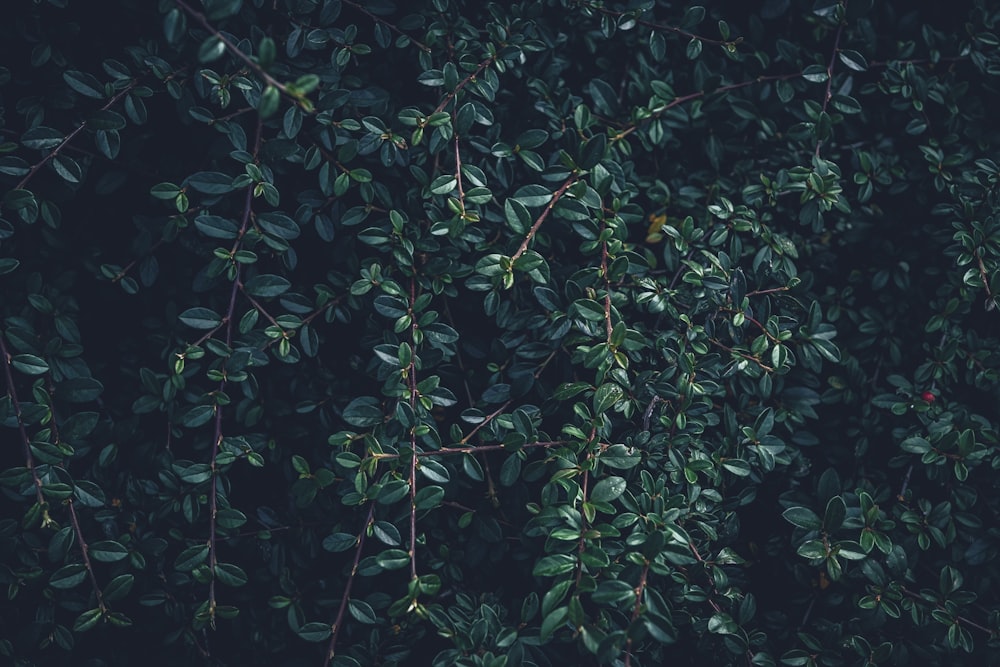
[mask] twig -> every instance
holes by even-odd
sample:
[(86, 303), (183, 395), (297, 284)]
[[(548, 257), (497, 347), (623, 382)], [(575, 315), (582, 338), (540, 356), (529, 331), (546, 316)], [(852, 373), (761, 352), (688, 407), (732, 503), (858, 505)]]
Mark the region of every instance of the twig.
[[(218, 495), (218, 468), (217, 461), (223, 436), (222, 421), (222, 405), (215, 405), (214, 431), (210, 464), (211, 472), (211, 485), (209, 491), (209, 551), (208, 558), (210, 571), (209, 588), (209, 620), (211, 627), (215, 628), (216, 594), (217, 533)], [(231, 347), (233, 335), (233, 321), (235, 313), (237, 296), (241, 286), (240, 274), (243, 266), (238, 266), (236, 275), (233, 280), (227, 311), (224, 319), (226, 332), (225, 343), (227, 347)], [(253, 189), (252, 185), (247, 187), (243, 213), (238, 238), (242, 239), (250, 223), (252, 213)], [(259, 153), (262, 139), (263, 128), (261, 120), (258, 116), (253, 157)], [(227, 381), (225, 377), (219, 382), (219, 393), (224, 391)]]
[[(611, 317), (611, 286), (608, 274), (608, 247), (607, 240), (603, 240), (601, 248), (601, 275), (603, 276), (605, 285), (604, 308), (604, 316), (606, 332), (606, 341), (610, 350), (613, 327)], [(602, 220), (602, 236), (607, 227), (606, 220)]]
[[(647, 583), (651, 560), (644, 559), (644, 564), (639, 583), (635, 590), (636, 598), (631, 618), (632, 625), (638, 618), (640, 613), (642, 597), (644, 591)], [(631, 656), (632, 639), (630, 636), (626, 642), (624, 667), (631, 667)]]
[[(845, 26), (845, 22), (841, 21), (838, 26), (830, 59), (827, 69), (827, 84), (822, 105), (822, 109), (821, 113), (825, 113), (832, 96), (833, 73), (836, 60), (839, 50), (839, 43)], [(815, 149), (815, 155), (819, 158), (822, 139), (818, 137)], [(847, 0), (844, 0), (842, 6), (846, 11)]]
[(775, 369), (765, 364), (756, 357), (727, 346), (720, 341), (714, 338), (710, 338), (709, 341), (718, 347), (724, 350), (754, 363), (767, 372), (774, 372)]
[(468, 75), (460, 82), (456, 86), (454, 90), (448, 93), (435, 109), (433, 113), (440, 113), (450, 103), (465, 86), (476, 78), (479, 73), (494, 63), (496, 59), (496, 55), (493, 55), (479, 63), (474, 71)]
[(17, 394), (11, 368), (12, 358), (7, 349), (2, 331), (0, 331), (0, 352), (3, 358), (4, 371), (8, 394), (16, 419), (24, 450), (26, 465), (31, 473), (35, 489), (36, 500), (43, 512), (43, 526), (50, 522), (47, 503), (41, 491), (42, 483), (38, 475), (31, 450), (30, 440), (25, 427), (21, 406)]
[(201, 26), (224, 44), (231, 53), (244, 63), (261, 79), (269, 86), (273, 87), (284, 95), (293, 100), (307, 113), (312, 113), (315, 111), (302, 94), (291, 90), (284, 84), (275, 79), (269, 74), (252, 58), (242, 51), (229, 39), (213, 26), (203, 14), (195, 10), (183, 0), (172, 0)]
[(82, 530), (80, 526), (78, 518), (72, 498), (68, 498), (65, 503), (68, 508), (74, 532), (79, 543), (84, 565), (90, 579), (102, 616), (107, 610), (102, 591), (98, 583), (89, 554), (89, 548)]
[(512, 402), (512, 400), (508, 400), (496, 410), (490, 414), (481, 422), (474, 427), (472, 431), (460, 440), (460, 444), (465, 444), (482, 428), (504, 411)]
[[(459, 136), (456, 130), (453, 137), (455, 164), (455, 177), (457, 185), (459, 206), (460, 210), (460, 217), (464, 222), (466, 219), (466, 212), (465, 195), (462, 180), (461, 167), (462, 165), (460, 153)], [(453, 115), (453, 126), (454, 124), (454, 114)]]
[[(410, 427), (410, 442), (411, 456), (409, 470), (410, 500), (410, 524), (409, 547), (411, 580), (415, 580), (417, 576), (416, 555), (416, 517), (417, 509), (416, 505), (417, 485), (417, 448), (415, 428)], [(409, 384), (409, 403), (411, 410), (415, 411), (418, 397), (416, 370), (416, 352), (413, 348), (407, 372)], [(414, 309), (416, 301), (416, 274), (410, 276), (410, 301), (408, 309), (411, 321), (411, 344), (416, 348), (417, 332), (417, 318)]]
[[(690, 39), (696, 39), (705, 43), (730, 47), (742, 41), (742, 37), (732, 40), (720, 40), (704, 37), (684, 30), (675, 26), (648, 21), (634, 17), (635, 23), (652, 29), (656, 31), (667, 32), (671, 32)], [(584, 0), (575, 0), (576, 4), (583, 5), (602, 14), (617, 18), (632, 14), (632, 12), (614, 11), (602, 6), (597, 6), (586, 3)]]
[[(29, 171), (20, 182), (16, 185), (14, 189), (24, 189), (28, 183), (44, 165), (56, 157), (62, 150), (66, 149), (70, 142), (88, 126), (88, 121), (84, 120), (72, 131), (54, 148), (37, 163), (31, 167)], [(100, 108), (103, 111), (107, 111), (134, 88), (138, 83), (139, 79), (136, 78), (131, 80), (127, 86), (110, 98), (106, 104)]]
[(701, 91), (678, 97), (671, 101), (661, 106), (651, 110), (649, 115), (638, 121), (628, 124), (617, 134), (611, 137), (611, 141), (620, 141), (640, 127), (650, 121), (658, 118), (664, 113), (674, 107), (689, 101), (721, 93), (739, 89), (764, 82), (793, 79), (801, 76), (802, 72), (796, 72), (791, 74), (771, 75), (760, 76), (743, 82), (721, 86), (710, 91)]
[(578, 180), (576, 175), (572, 174), (553, 194), (552, 198), (538, 217), (526, 235), (525, 238), (515, 253), (511, 258), (512, 262), (517, 260), (527, 249), (531, 241), (546, 218), (562, 195)]
[(424, 52), (430, 53), (432, 49), (404, 32), (395, 25), (370, 12), (361, 5), (351, 0), (343, 0), (343, 3), (366, 15), (374, 21), (387, 27), (394, 32), (408, 39)]
[[(507, 446), (501, 444), (497, 445), (488, 445), (461, 447), (445, 448), (438, 450), (419, 451), (415, 452), (414, 457), (429, 457), (459, 454), (472, 454), (491, 451), (510, 450)], [(566, 445), (570, 442), (563, 440), (557, 441), (537, 441), (521, 445), (521, 449), (536, 448), (547, 448)], [(401, 458), (404, 454), (380, 453), (371, 454), (372, 458), (379, 460), (393, 460)], [(404, 455), (410, 455), (409, 451)]]
[(357, 546), (352, 567), (332, 628), (331, 636), (326, 655), (322, 664), (323, 667), (328, 667), (335, 654), (337, 640), (349, 599), (353, 583), (357, 573), (368, 529), (373, 522), (375, 503), (369, 503), (369, 511), (359, 534)]

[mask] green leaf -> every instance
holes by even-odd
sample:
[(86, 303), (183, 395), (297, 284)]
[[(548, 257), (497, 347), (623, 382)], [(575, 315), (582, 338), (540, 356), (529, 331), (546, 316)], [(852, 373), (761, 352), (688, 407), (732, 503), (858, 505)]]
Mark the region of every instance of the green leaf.
[(346, 407), (343, 412), (343, 419), (349, 424), (359, 428), (363, 428), (376, 425), (382, 422), (384, 417), (380, 401), (372, 397), (360, 397), (351, 401)]
[(73, 632), (84, 632), (93, 628), (101, 619), (104, 612), (99, 608), (94, 608), (80, 614), (76, 619), (73, 625)]
[(190, 571), (203, 564), (207, 560), (209, 549), (208, 544), (198, 544), (185, 549), (174, 559), (174, 568), (179, 571), (184, 572)]
[(222, 317), (208, 308), (200, 307), (195, 307), (183, 311), (178, 317), (182, 323), (196, 329), (212, 329), (216, 328), (222, 324)]
[(27, 148), (37, 150), (45, 150), (56, 147), (62, 143), (64, 139), (64, 135), (56, 129), (43, 126), (38, 126), (28, 130), (21, 135), (20, 143)]
[(371, 605), (362, 600), (350, 599), (348, 603), (348, 609), (352, 617), (360, 623), (368, 625), (375, 625), (378, 621), (378, 617)]
[(612, 476), (599, 480), (590, 493), (590, 502), (610, 502), (616, 499), (624, 493), (627, 483), (624, 478), (616, 476)]
[(82, 403), (95, 400), (100, 396), (103, 391), (103, 386), (97, 379), (86, 377), (77, 377), (66, 380), (62, 382), (59, 388), (60, 396), (65, 400), (76, 403)]
[(614, 579), (601, 582), (591, 596), (593, 601), (599, 604), (614, 605), (618, 605), (622, 604), (631, 607), (634, 603), (636, 595), (635, 588), (627, 582)]
[(63, 78), (72, 89), (84, 96), (96, 99), (103, 99), (106, 97), (104, 87), (94, 76), (84, 72), (73, 70), (69, 70), (63, 73)]
[(186, 185), (199, 192), (210, 194), (224, 194), (233, 191), (233, 178), (221, 172), (213, 172), (203, 171), (194, 173), (185, 180)]
[(308, 642), (319, 642), (327, 640), (331, 634), (331, 626), (327, 624), (316, 622), (312, 622), (302, 625), (297, 631), (298, 636)]
[(357, 536), (348, 533), (338, 532), (327, 536), (323, 540), (322, 545), (325, 550), (336, 553), (350, 549), (356, 546), (358, 542)]
[(838, 56), (841, 61), (851, 69), (858, 71), (867, 71), (868, 67), (868, 63), (864, 56), (856, 51), (848, 49), (838, 49)]
[(112, 579), (104, 588), (103, 593), (106, 601), (113, 601), (125, 598), (129, 593), (134, 585), (135, 577), (131, 574), (122, 574)]
[(593, 401), (593, 406), (595, 414), (600, 414), (606, 411), (612, 407), (624, 397), (624, 391), (618, 384), (612, 383), (605, 383), (596, 390)]
[(439, 486), (426, 486), (418, 489), (414, 501), (415, 508), (418, 510), (426, 510), (435, 508), (442, 502), (445, 495), (445, 490)]
[(17, 370), (28, 375), (40, 375), (49, 371), (49, 366), (46, 361), (34, 355), (28, 354), (19, 354), (12, 357), (10, 361), (11, 365)]
[(301, 231), (297, 223), (292, 218), (280, 213), (269, 212), (259, 214), (256, 219), (258, 224), (263, 231), (275, 237), (287, 240), (291, 240), (299, 237)]
[(540, 207), (546, 205), (552, 198), (552, 192), (544, 186), (531, 184), (523, 186), (516, 191), (513, 199), (524, 206), (529, 208), (534, 207)]
[(53, 572), (49, 579), (49, 585), (54, 588), (61, 589), (67, 589), (75, 587), (84, 581), (87, 576), (86, 566), (81, 563), (74, 563), (61, 567)]
[(410, 558), (407, 552), (400, 549), (388, 549), (376, 555), (376, 561), (380, 567), (386, 570), (393, 570), (403, 568), (409, 564)]
[(822, 525), (824, 531), (831, 532), (838, 530), (843, 524), (846, 517), (846, 504), (841, 496), (833, 496), (827, 503), (823, 520)]
[(199, 48), (197, 56), (199, 62), (204, 63), (212, 62), (222, 56), (226, 48), (225, 43), (218, 37), (214, 36), (210, 36), (202, 42)]
[(284, 277), (272, 274), (263, 274), (251, 278), (245, 285), (246, 292), (254, 296), (266, 298), (279, 296), (289, 290), (291, 286), (291, 282)]
[(232, 587), (240, 587), (247, 583), (248, 577), (246, 573), (239, 567), (233, 564), (223, 563), (217, 563), (215, 566), (215, 574), (217, 578), (222, 584)]
[(277, 88), (272, 85), (268, 85), (263, 92), (257, 107), (259, 115), (263, 118), (268, 118), (274, 115), (278, 111), (280, 104), (280, 94)]
[(819, 530), (822, 526), (822, 522), (819, 516), (814, 512), (808, 508), (799, 506), (786, 509), (782, 514), (783, 518), (790, 523), (798, 527), (809, 530)]
[(116, 562), (128, 557), (128, 551), (126, 547), (118, 542), (111, 540), (103, 540), (89, 545), (89, 554), (95, 560), (103, 562)]
[[(211, 238), (227, 239), (233, 239), (237, 238), (239, 231), (238, 225), (232, 220), (219, 216), (204, 214), (196, 217), (194, 221), (195, 227), (203, 234)], [(156, 187), (162, 189), (157, 193), (153, 194), (159, 198), (172, 198), (172, 196), (166, 196), (172, 191), (171, 188), (176, 189), (172, 184), (166, 183)]]
[(576, 558), (568, 554), (554, 554), (541, 558), (535, 565), (532, 572), (534, 576), (545, 577), (552, 577), (572, 571), (576, 566)]
[(803, 78), (812, 83), (820, 83), (824, 82), (829, 78), (826, 68), (820, 65), (808, 65), (803, 71)]

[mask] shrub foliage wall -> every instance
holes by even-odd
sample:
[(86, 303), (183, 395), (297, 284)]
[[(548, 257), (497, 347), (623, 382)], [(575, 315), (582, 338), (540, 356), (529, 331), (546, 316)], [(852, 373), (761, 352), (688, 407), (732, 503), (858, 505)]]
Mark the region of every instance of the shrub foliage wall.
[(998, 407), (1000, 256), (997, 7), (991, 2), (918, 3), (864, 0), (771, 0), (698, 6), (670, 2), (569, 0), (495, 4), (458, 0), (183, 0), (86, 2), (17, 0), (4, 8), (1, 63), (0, 378), (0, 579), (6, 587), (0, 654), (17, 665), (484, 665), (985, 665), (998, 661)]

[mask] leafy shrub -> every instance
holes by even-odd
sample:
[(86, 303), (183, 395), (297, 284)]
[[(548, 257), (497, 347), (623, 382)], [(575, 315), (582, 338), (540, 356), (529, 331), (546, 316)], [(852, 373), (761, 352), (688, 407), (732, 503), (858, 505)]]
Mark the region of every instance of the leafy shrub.
[(232, 664), (303, 665), (792, 665), (991, 664), (998, 659), (998, 404), (1000, 263), (997, 8), (987, 1), (951, 4), (818, 0), (677, 7), (670, 3), (282, 0), (170, 0), (92, 4), (23, 2), (3, 24), (0, 258), (3, 452), (0, 578), (8, 586), (0, 651), (17, 665)]

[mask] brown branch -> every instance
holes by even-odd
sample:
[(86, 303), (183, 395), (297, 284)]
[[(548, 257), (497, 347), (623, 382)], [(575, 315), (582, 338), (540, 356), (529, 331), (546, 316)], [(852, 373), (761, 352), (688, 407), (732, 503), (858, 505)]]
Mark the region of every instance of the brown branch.
[[(210, 462), (211, 474), (211, 485), (209, 491), (209, 552), (208, 556), (210, 572), (209, 587), (209, 620), (211, 627), (215, 627), (216, 595), (217, 533), (218, 495), (218, 466), (217, 461), (223, 436), (222, 421), (222, 405), (216, 405), (215, 410), (214, 429)], [(240, 291), (242, 266), (237, 266), (237, 272), (232, 284), (227, 311), (224, 319), (226, 331), (225, 336), (226, 347), (231, 347), (233, 336), (233, 321), (235, 313), (237, 296)], [(242, 218), (238, 238), (242, 239), (251, 221), (254, 188), (252, 184), (247, 187)], [(253, 156), (258, 156), (261, 147), (263, 128), (262, 122), (258, 115)], [(228, 381), (224, 378), (220, 380), (218, 391), (223, 392)]]
[(111, 280), (112, 283), (118, 283), (134, 268), (136, 264), (147, 256), (151, 256), (154, 251), (165, 242), (165, 239), (161, 238), (151, 246), (147, 252), (147, 254), (142, 257), (137, 257), (133, 259), (116, 274)]
[[(604, 316), (606, 332), (606, 341), (610, 350), (613, 328), (611, 318), (611, 286), (608, 274), (608, 245), (606, 240), (602, 241), (601, 256), (601, 275), (603, 276), (605, 284), (604, 309)], [(606, 221), (602, 221), (602, 234), (607, 228)]]
[(788, 291), (790, 288), (786, 286), (768, 289), (751, 291), (746, 293), (745, 296), (758, 296), (781, 292)]
[(496, 55), (493, 55), (478, 64), (475, 70), (458, 83), (454, 90), (448, 93), (431, 114), (441, 112), (457, 95), (467, 84), (474, 80), (479, 73), (494, 63), (496, 59)]
[(460, 444), (466, 444), (478, 431), (503, 412), (508, 407), (512, 404), (512, 400), (508, 400), (495, 411), (487, 416), (484, 420), (475, 426), (471, 432), (460, 440)]
[[(417, 451), (414, 457), (429, 457), (459, 454), (473, 454), (491, 451), (510, 450), (506, 445), (489, 445), (462, 447), (444, 448), (439, 450)], [(521, 445), (521, 449), (536, 448), (548, 448), (567, 445), (568, 441), (561, 440), (557, 441), (537, 441)], [(380, 453), (371, 453), (371, 457), (377, 460), (393, 460), (401, 458), (404, 454)], [(408, 451), (405, 455), (410, 455)]]
[(370, 502), (367, 516), (359, 534), (357, 546), (352, 567), (332, 628), (331, 636), (327, 652), (322, 665), (328, 667), (335, 654), (337, 640), (349, 599), (353, 583), (357, 573), (368, 529), (373, 521), (375, 505)]
[[(466, 209), (464, 189), (462, 183), (460, 148), (459, 143), (459, 136), (456, 130), (453, 137), (455, 164), (455, 176), (458, 192), (458, 199), (460, 210), (460, 216), (464, 222), (466, 218)], [(454, 118), (455, 114), (453, 114), (453, 126), (454, 124)]]
[(753, 362), (763, 370), (770, 372), (774, 372), (775, 369), (765, 364), (756, 357), (727, 346), (716, 339), (710, 337), (709, 341), (721, 349)]
[[(37, 163), (31, 167), (29, 171), (20, 182), (13, 188), (19, 190), (25, 188), (27, 184), (37, 173), (41, 168), (51, 160), (58, 156), (61, 151), (67, 148), (71, 141), (83, 131), (88, 126), (88, 122), (84, 120), (54, 148)], [(103, 111), (107, 111), (134, 88), (138, 83), (139, 79), (136, 78), (131, 80), (127, 86), (110, 98), (106, 104), (100, 108)]]
[(275, 79), (269, 74), (252, 58), (238, 48), (236, 44), (226, 37), (209, 22), (205, 15), (195, 10), (184, 0), (173, 0), (178, 6), (200, 25), (226, 46), (229, 51), (238, 59), (248, 66), (267, 85), (273, 87), (287, 97), (291, 99), (307, 113), (314, 113), (312, 106), (302, 94), (291, 90), (285, 85)]
[[(839, 43), (845, 26), (845, 22), (841, 21), (838, 26), (830, 59), (827, 69), (827, 84), (822, 105), (821, 113), (825, 113), (832, 96), (833, 73), (836, 60), (839, 50)], [(819, 157), (822, 140), (818, 136), (814, 154)], [(842, 6), (846, 11), (847, 0), (843, 0)]]
[[(631, 625), (638, 619), (640, 613), (642, 596), (647, 583), (651, 560), (644, 559), (644, 564), (639, 583), (635, 590), (636, 598), (631, 618)], [(626, 642), (626, 654), (624, 663), (625, 667), (631, 667), (631, 659), (632, 655), (631, 650), (633, 640), (630, 636)]]
[(957, 614), (953, 614), (942, 604), (928, 600), (917, 593), (901, 586), (900, 590), (903, 594), (915, 601), (928, 605), (934, 605), (938, 610), (943, 610), (952, 615), (957, 623), (963, 624), (976, 629), (992, 637), (996, 636), (997, 632), (973, 620)]
[(2, 331), (0, 331), (0, 354), (3, 358), (4, 372), (9, 397), (13, 408), (22, 442), (27, 467), (31, 473), (35, 489), (36, 500), (43, 512), (43, 525), (47, 525), (50, 521), (48, 514), (48, 505), (41, 491), (42, 483), (38, 475), (31, 450), (30, 438), (25, 427), (21, 406), (17, 394), (14, 379), (11, 370), (12, 357), (7, 349)]
[[(410, 524), (409, 547), (411, 580), (415, 580), (417, 576), (416, 561), (416, 532), (417, 458), (417, 448), (415, 428), (410, 427), (410, 440), (411, 456), (409, 470), (410, 496)], [(409, 312), (411, 320), (410, 332), (412, 345), (410, 362), (408, 368), (409, 394), (409, 406), (415, 413), (418, 396), (415, 362), (416, 358), (417, 318), (414, 310), (416, 299), (416, 281), (415, 274), (410, 276), (410, 295)]]
[[(656, 31), (665, 32), (671, 32), (690, 39), (696, 39), (706, 43), (730, 47), (741, 42), (743, 38), (741, 37), (734, 40), (720, 40), (704, 37), (684, 30), (678, 27), (670, 25), (657, 23), (633, 17), (636, 24), (644, 26)], [(618, 11), (614, 11), (601, 6), (597, 6), (586, 3), (584, 0), (575, 0), (576, 4), (583, 5), (602, 14), (616, 18), (631, 15), (632, 12)]]
[(652, 110), (649, 115), (638, 121), (633, 122), (625, 126), (623, 130), (611, 138), (614, 141), (620, 141), (640, 127), (651, 120), (657, 119), (664, 113), (674, 107), (692, 100), (738, 89), (765, 82), (793, 79), (802, 76), (801, 71), (789, 74), (759, 76), (753, 79), (738, 83), (721, 86), (710, 91), (701, 91), (678, 97), (662, 106)]
[(380, 24), (384, 25), (392, 31), (408, 39), (424, 52), (430, 53), (432, 49), (404, 32), (395, 25), (370, 12), (361, 5), (351, 0), (343, 0), (343, 3), (366, 15), (374, 21)]
[(527, 249), (531, 241), (546, 218), (561, 197), (578, 179), (575, 174), (571, 174), (557, 190), (553, 194), (552, 198), (538, 217), (526, 235), (525, 238), (515, 253), (511, 258), (512, 262), (516, 261)]
[(991, 290), (989, 278), (987, 270), (979, 248), (977, 247), (972, 251), (977, 261), (980, 278), (983, 283), (985, 292), (987, 296), (987, 310), (993, 310), (996, 306), (994, 296)]
[(101, 613), (104, 614), (107, 610), (104, 600), (103, 593), (98, 583), (89, 554), (89, 548), (80, 525), (72, 497), (64, 501), (68, 508), (74, 532), (79, 543), (84, 565), (92, 585)]

